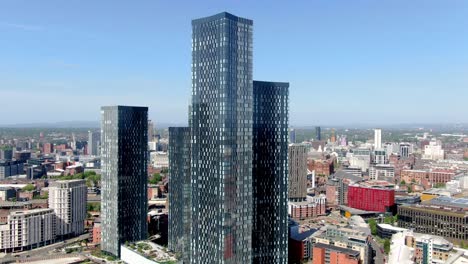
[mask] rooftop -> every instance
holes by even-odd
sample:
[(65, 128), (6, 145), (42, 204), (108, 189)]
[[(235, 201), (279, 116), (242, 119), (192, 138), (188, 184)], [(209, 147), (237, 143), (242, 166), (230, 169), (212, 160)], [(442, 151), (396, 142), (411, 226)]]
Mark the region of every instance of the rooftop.
[(318, 243), (313, 246), (315, 247), (327, 249), (338, 252), (341, 252), (354, 257), (358, 257), (360, 253), (357, 251), (352, 250), (347, 248), (343, 248), (332, 245)]
[(442, 206), (455, 207), (464, 209), (468, 209), (468, 197), (459, 198), (455, 198), (443, 196), (442, 196), (435, 198), (428, 201), (427, 204)]
[(298, 241), (302, 241), (307, 238), (314, 234), (317, 230), (318, 229), (309, 229), (309, 230), (299, 233), (292, 233), (291, 235), (291, 239)]

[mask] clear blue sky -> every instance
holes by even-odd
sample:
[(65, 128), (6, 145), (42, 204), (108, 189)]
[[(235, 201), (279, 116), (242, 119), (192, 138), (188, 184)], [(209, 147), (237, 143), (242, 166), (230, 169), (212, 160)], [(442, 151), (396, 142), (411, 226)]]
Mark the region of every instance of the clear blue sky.
[(191, 20), (225, 11), (254, 20), (254, 80), (290, 81), (290, 119), (292, 125), (375, 123), (379, 124), (421, 122), (468, 122), (468, 0), (434, 0), (302, 1), (78, 1), (71, 0), (41, 1), (1, 0), (0, 4), (0, 124), (81, 120), (98, 121), (100, 105), (145, 105), (150, 107), (150, 117), (158, 122), (184, 123), (187, 119), (187, 108), (190, 98), (190, 62)]

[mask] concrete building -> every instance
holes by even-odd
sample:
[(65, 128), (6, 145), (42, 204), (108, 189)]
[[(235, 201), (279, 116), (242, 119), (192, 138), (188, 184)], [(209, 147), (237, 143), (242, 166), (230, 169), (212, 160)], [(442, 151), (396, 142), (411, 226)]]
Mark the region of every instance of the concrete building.
[(398, 207), (398, 225), (403, 228), (412, 229), (416, 232), (441, 236), (452, 241), (464, 241), (468, 240), (468, 199), (461, 199), (443, 198), (441, 201), (439, 198), (435, 198), (428, 203), (424, 203), (420, 205), (403, 205)]
[[(321, 244), (332, 245), (337, 248), (346, 249), (352, 250), (358, 253), (357, 256), (358, 262), (364, 264), (368, 264), (373, 262), (373, 256), (372, 251), (368, 237), (369, 233), (364, 232), (355, 227), (341, 227), (330, 225), (326, 227), (324, 232), (319, 233), (319, 232), (314, 235), (314, 250), (316, 245)], [(314, 252), (313, 259), (321, 257), (316, 255), (315, 254), (315, 250)]]
[(56, 237), (56, 218), (53, 209), (34, 209), (30, 210), (18, 211), (11, 212), (8, 216), (6, 224), (0, 225), (0, 250), (6, 252), (29, 250), (38, 247), (53, 243)]
[(87, 217), (87, 188), (85, 180), (61, 180), (59, 181), (51, 182), (49, 186), (49, 195), (48, 200), (49, 204), (49, 208), (54, 209), (57, 218), (56, 227), (56, 233), (57, 237), (72, 237), (80, 235), (84, 232), (84, 222)]
[(374, 129), (374, 149), (381, 149), (382, 147), (382, 136), (381, 134), (382, 132), (380, 128), (376, 128), (378, 129)]
[(373, 160), (374, 164), (384, 164), (388, 163), (387, 154), (386, 156), (385, 150), (381, 149), (377, 149), (379, 150), (374, 150), (373, 155), (374, 153)]
[(0, 180), (9, 177), (13, 176), (17, 176), (21, 174), (24, 174), (24, 163), (20, 161), (10, 161), (0, 160)]
[(154, 124), (152, 120), (148, 120), (148, 140), (149, 142), (153, 142), (154, 138)]
[(147, 143), (148, 107), (116, 106), (101, 107), (101, 126), (102, 136), (101, 145), (102, 199), (101, 209), (102, 225), (102, 238), (101, 249), (116, 256), (120, 256), (120, 245), (127, 241), (131, 242), (146, 239), (148, 235), (147, 230), (147, 182), (148, 176), (147, 169), (148, 158)]
[[(288, 129), (289, 117), (288, 113), (289, 95), (289, 83), (253, 81), (253, 168), (252, 172), (253, 194), (253, 216), (252, 239), (252, 257), (253, 263), (288, 263), (288, 257), (288, 167)], [(301, 158), (302, 164), (301, 169), (305, 168), (305, 175), (300, 175), (307, 179), (307, 160)]]
[(415, 233), (410, 230), (403, 229), (391, 236), (392, 243), (390, 255), (390, 263), (447, 263), (450, 257), (453, 247), (452, 243), (442, 237), (428, 234)]
[(87, 150), (88, 155), (99, 156), (100, 154), (101, 136), (101, 132), (98, 132), (88, 131), (88, 135)]
[(4, 148), (6, 149), (0, 149), (0, 160), (11, 160), (13, 157), (13, 151), (12, 149), (8, 149)]
[(13, 198), (16, 198), (16, 189), (12, 187), (0, 187), (0, 200), (3, 201), (8, 201)]
[(440, 160), (444, 159), (444, 150), (443, 150), (440, 142), (436, 141), (432, 140), (434, 141), (430, 141), (429, 144), (424, 147), (424, 154), (422, 155), (422, 159), (436, 160)]
[(288, 184), (289, 192), (289, 200), (294, 201), (303, 201), (306, 199), (307, 191), (307, 146), (303, 144), (291, 144), (288, 148), (289, 157), (288, 161), (289, 165), (289, 186)]
[(399, 148), (400, 157), (403, 159), (405, 159), (409, 157), (409, 156), (412, 152), (412, 145), (408, 143), (400, 143)]
[(347, 156), (348, 162), (349, 160), (350, 167), (356, 167), (360, 168), (362, 172), (367, 172), (370, 166), (371, 160), (371, 153), (370, 149), (364, 148), (358, 148), (352, 150), (352, 153), (348, 153)]
[(395, 175), (395, 168), (393, 165), (389, 164), (377, 164), (379, 165), (374, 165), (369, 168), (369, 179), (372, 180), (383, 180), (387, 181), (391, 180), (393, 183), (393, 179)]

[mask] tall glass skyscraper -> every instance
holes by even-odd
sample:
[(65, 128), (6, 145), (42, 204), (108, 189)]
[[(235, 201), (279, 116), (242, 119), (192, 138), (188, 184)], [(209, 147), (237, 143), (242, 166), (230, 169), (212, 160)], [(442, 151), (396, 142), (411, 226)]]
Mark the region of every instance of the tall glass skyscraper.
[(127, 241), (131, 242), (146, 239), (148, 234), (147, 229), (147, 165), (148, 155), (147, 148), (148, 118), (148, 107), (115, 106), (101, 107), (101, 153), (102, 191), (101, 195), (102, 203), (101, 207), (102, 213), (102, 235), (101, 250), (120, 257), (120, 245)]
[(228, 13), (221, 13), (214, 16), (198, 19), (192, 21), (193, 36), (192, 45), (192, 110), (191, 114), (192, 162), (191, 168), (192, 178), (192, 246), (191, 263), (252, 263), (252, 220), (253, 215), (252, 200), (252, 145), (253, 91), (252, 68), (252, 20), (238, 17)]
[(288, 263), (288, 213), (287, 209), (288, 195), (288, 93), (289, 83), (267, 82), (253, 81), (253, 216), (253, 232), (252, 239), (253, 263), (284, 263)]
[(190, 263), (190, 234), (192, 221), (191, 216), (192, 205), (191, 202), (191, 179), (190, 168), (191, 160), (190, 151), (191, 147), (190, 127), (169, 127), (169, 146), (168, 150), (169, 154), (169, 218), (168, 246), (171, 251), (182, 253), (183, 263)]

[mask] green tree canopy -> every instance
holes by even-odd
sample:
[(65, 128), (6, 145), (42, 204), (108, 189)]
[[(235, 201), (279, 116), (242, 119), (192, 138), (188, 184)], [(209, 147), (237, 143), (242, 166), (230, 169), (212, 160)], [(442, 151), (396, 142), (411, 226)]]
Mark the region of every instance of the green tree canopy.
[(24, 187), (22, 189), (23, 191), (27, 191), (29, 192), (35, 190), (35, 186), (34, 185), (29, 183), (30, 184), (28, 184)]

